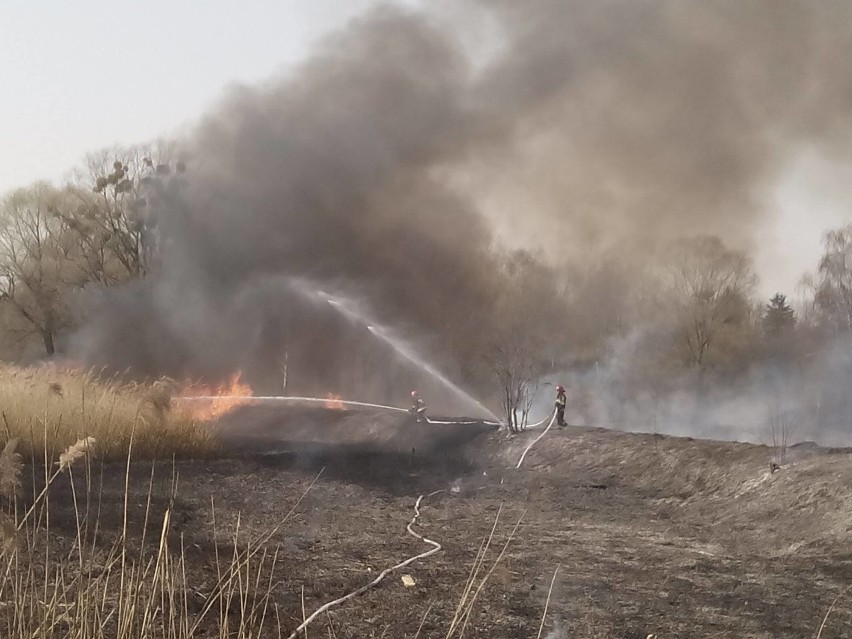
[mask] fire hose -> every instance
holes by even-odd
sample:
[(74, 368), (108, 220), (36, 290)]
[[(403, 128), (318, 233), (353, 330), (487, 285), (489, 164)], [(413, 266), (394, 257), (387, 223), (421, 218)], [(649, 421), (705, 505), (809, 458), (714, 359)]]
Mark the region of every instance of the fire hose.
[[(207, 395), (203, 396), (193, 396), (179, 397), (180, 401), (211, 401), (227, 399), (237, 399), (244, 403), (282, 401), (307, 402), (327, 404), (329, 402), (346, 406), (355, 406), (388, 410), (398, 412), (409, 413), (407, 409), (391, 406), (351, 400), (292, 396), (244, 396), (234, 395), (218, 396)], [(472, 424), (481, 423), (489, 425), (502, 426), (499, 422), (480, 420), (455, 420), (449, 421), (435, 420), (425, 417), (426, 421), (431, 424)]]
[(525, 428), (532, 429), (537, 428), (541, 426), (546, 422), (547, 422), (551, 415), (552, 414), (549, 414), (546, 416), (540, 421), (534, 424), (525, 426)]
[[(538, 428), (550, 419), (549, 423), (543, 432), (532, 442), (527, 446), (517, 464), (516, 469), (520, 468), (527, 454), (535, 444), (539, 442), (547, 433), (551, 429), (556, 418), (556, 412), (555, 410), (539, 422), (527, 426), (527, 428)], [(410, 412), (405, 409), (389, 406), (349, 400), (339, 400), (335, 399), (334, 401), (341, 404), (390, 410), (400, 412)], [(328, 402), (328, 399), (304, 397), (257, 397), (251, 398), (260, 400), (273, 399), (284, 401)], [(432, 420), (426, 417), (427, 424), (472, 424), (481, 422), (473, 420), (468, 420), (462, 421), (458, 420), (452, 421)], [(503, 425), (497, 422), (483, 421), (481, 423), (492, 425)], [(409, 530), (410, 533), (416, 536), (416, 533)], [(419, 511), (412, 522), (419, 516)], [(418, 498), (418, 506), (420, 501)]]
[[(356, 597), (377, 585), (388, 575), (418, 560), (426, 558), (442, 550), (442, 546), (437, 542), (429, 539), (413, 530), (413, 527), (420, 515), (420, 506), (425, 495), (421, 495), (417, 498), (414, 508), (414, 515), (406, 527), (408, 534), (431, 546), (429, 550), (407, 559), (381, 572), (374, 580), (339, 598), (324, 604), (303, 621), (288, 637), (288, 639), (295, 639), (318, 617), (332, 608), (342, 604)], [(438, 490), (426, 496), (430, 497), (443, 491)]]
[(529, 444), (523, 452), (515, 468), (519, 470), (527, 454), (534, 445), (544, 437), (553, 425), (556, 419), (556, 412), (554, 409), (552, 416), (548, 425), (545, 429), (534, 441)]
[[(321, 615), (332, 608), (340, 605), (360, 595), (379, 584), (386, 576), (419, 560), (427, 558), (443, 549), (441, 544), (416, 532), (413, 527), (420, 516), (420, 506), (425, 495), (420, 495), (417, 499), (414, 506), (414, 515), (406, 527), (406, 533), (431, 546), (429, 550), (409, 558), (384, 570), (372, 581), (351, 592), (321, 606), (309, 616), (289, 635), (287, 639), (298, 639), (299, 635), (305, 631), (307, 627)], [(549, 423), (543, 432), (532, 442), (526, 447), (517, 464), (516, 469), (520, 468), (526, 456), (533, 446), (541, 440), (552, 427), (556, 419), (556, 410), (551, 414)], [(382, 408), (386, 408), (399, 411), (405, 411), (403, 409), (373, 405)], [(532, 427), (542, 425), (548, 419), (546, 418)], [(430, 497), (443, 491), (439, 490), (427, 495)], [(437, 422), (441, 423), (459, 423), (457, 422)], [(354, 402), (341, 402), (359, 404)]]
[[(239, 399), (247, 402), (258, 401), (294, 401), (320, 403), (326, 403), (330, 401), (344, 405), (383, 409), (398, 412), (409, 413), (407, 409), (385, 405), (349, 400), (308, 397), (286, 396), (252, 396), (248, 397), (240, 396), (191, 396), (179, 398), (183, 401), (206, 401), (226, 399)], [(520, 468), (529, 450), (545, 436), (552, 426), (556, 417), (556, 410), (539, 422), (527, 426), (527, 428), (536, 428), (542, 426), (550, 418), (548, 425), (545, 429), (524, 451), (516, 467)], [(470, 424), (481, 423), (489, 425), (503, 426), (498, 422), (479, 420), (456, 420), (450, 421), (429, 419), (427, 415), (426, 420), (428, 424)]]
[[(287, 639), (296, 639), (318, 617), (332, 608), (340, 605), (360, 595), (379, 584), (390, 574), (419, 560), (427, 558), (442, 550), (442, 545), (416, 532), (413, 528), (420, 516), (420, 506), (425, 495), (419, 495), (414, 506), (414, 515), (406, 527), (407, 533), (432, 547), (428, 550), (420, 553), (382, 571), (375, 579), (353, 591), (321, 606), (309, 616), (289, 635)], [(332, 401), (344, 405), (367, 407), (402, 412), (410, 412), (403, 408), (357, 401), (322, 398), (286, 396), (261, 396), (243, 397), (238, 398), (247, 401), (295, 401), (321, 403)], [(515, 468), (519, 469), (528, 453), (549, 431), (556, 419), (555, 409), (550, 416), (550, 420), (544, 431), (525, 448)], [(471, 424), (480, 422), (474, 420), (454, 421), (431, 420), (426, 416), (426, 421), (431, 424)], [(181, 400), (214, 400), (223, 398), (215, 396), (182, 397)], [(527, 427), (534, 428), (541, 426), (549, 418), (545, 418), (539, 422)], [(438, 490), (425, 496), (429, 497), (444, 491)], [(502, 425), (497, 422), (483, 422), (492, 425)]]
[(208, 396), (194, 396), (180, 397), (180, 401), (210, 401), (226, 399), (237, 399), (243, 402), (248, 403), (258, 401), (262, 402), (277, 401), (294, 401), (324, 403), (333, 402), (345, 405), (349, 405), (374, 408), (384, 409), (401, 412), (407, 412), (407, 410), (402, 408), (349, 400), (343, 400), (324, 398), (285, 396), (249, 396), (233, 395), (219, 396), (212, 395)]

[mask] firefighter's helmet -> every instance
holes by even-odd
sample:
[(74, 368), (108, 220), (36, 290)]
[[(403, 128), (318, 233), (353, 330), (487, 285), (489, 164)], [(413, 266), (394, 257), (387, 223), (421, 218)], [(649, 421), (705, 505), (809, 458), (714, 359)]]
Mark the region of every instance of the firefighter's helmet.
[(563, 385), (559, 384), (556, 388), (557, 392), (561, 392), (560, 393), (565, 391), (565, 389)]
[(412, 398), (414, 398), (418, 397), (418, 393), (416, 390), (412, 390), (410, 394)]

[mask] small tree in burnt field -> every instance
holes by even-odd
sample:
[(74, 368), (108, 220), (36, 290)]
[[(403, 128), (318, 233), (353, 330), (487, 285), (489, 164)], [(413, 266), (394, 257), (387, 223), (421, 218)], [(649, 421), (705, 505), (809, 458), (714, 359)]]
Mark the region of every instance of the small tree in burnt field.
[(501, 406), (506, 417), (507, 427), (510, 433), (520, 432), (525, 427), (527, 416), (535, 394), (540, 386), (540, 380), (545, 370), (545, 365), (533, 340), (519, 328), (513, 328), (505, 333), (499, 340), (495, 340), (485, 354), (486, 364), (500, 390)]
[(501, 266), (501, 283), (491, 318), (493, 322), (491, 332), (486, 335), (483, 351), (485, 365), (499, 389), (502, 406), (510, 432), (517, 432), (525, 428), (527, 416), (544, 374), (552, 370), (563, 353), (557, 345), (566, 313), (565, 300), (557, 285), (557, 274), (524, 251), (518, 251), (506, 257)]

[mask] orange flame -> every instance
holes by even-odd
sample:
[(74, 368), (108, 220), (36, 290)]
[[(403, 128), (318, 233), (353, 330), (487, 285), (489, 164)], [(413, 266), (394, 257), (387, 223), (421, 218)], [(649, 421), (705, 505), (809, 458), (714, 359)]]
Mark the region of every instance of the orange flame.
[(187, 385), (180, 394), (184, 397), (210, 397), (210, 401), (195, 401), (185, 403), (184, 408), (196, 419), (203, 421), (208, 421), (216, 419), (247, 403), (247, 398), (254, 396), (251, 387), (241, 382), (241, 371), (231, 376), (227, 383), (214, 387), (196, 384)]
[(345, 406), (342, 400), (341, 396), (328, 392), (327, 395), (327, 400), (324, 404), (325, 408), (336, 410), (345, 410)]

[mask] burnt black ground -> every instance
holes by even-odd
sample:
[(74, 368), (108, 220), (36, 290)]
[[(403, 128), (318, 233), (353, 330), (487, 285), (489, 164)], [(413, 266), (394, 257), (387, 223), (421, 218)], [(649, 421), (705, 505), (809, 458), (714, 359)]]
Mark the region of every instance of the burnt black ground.
[[(466, 637), (536, 637), (552, 572), (560, 566), (543, 636), (556, 637), (789, 637), (813, 637), (830, 603), (852, 580), (852, 501), (852, 461), (847, 451), (800, 450), (780, 472), (767, 472), (772, 452), (765, 447), (577, 429), (550, 432), (530, 453), (521, 471), (512, 468), (534, 432), (510, 439), (486, 426), (428, 427), (413, 424), (405, 417), (366, 411), (244, 409), (231, 414), (218, 427), (235, 452), (226, 459), (160, 463), (154, 474), (152, 534), (156, 534), (176, 476), (178, 493), (171, 503), (175, 544), (182, 534), (192, 565), (191, 578), (202, 595), (214, 571), (211, 502), (216, 505), (217, 543), (226, 544), (239, 516), (243, 535), (272, 530), (313, 482), (294, 515), (268, 542), (281, 549), (275, 596), (288, 629), (299, 623), (302, 587), (309, 610), (372, 579), (376, 572), (426, 548), (404, 532), (418, 495), (442, 491), (424, 500), (419, 530), (445, 546), (440, 553), (407, 569), (417, 586), (405, 589), (398, 575), (319, 622), (311, 636), (354, 637), (412, 637), (428, 609), (420, 637), (444, 637), (482, 541), (500, 515), (486, 565), (491, 566), (516, 523), (522, 521), (504, 557), (478, 598)], [(104, 466), (100, 513), (102, 545), (120, 528), (124, 466)], [(147, 497), (151, 465), (139, 462), (131, 470), (131, 528), (138, 537)], [(51, 526), (70, 535), (75, 531), (67, 479), (55, 485)], [(852, 606), (842, 598), (822, 637), (852, 637)]]

